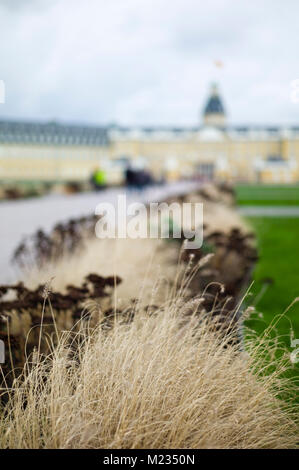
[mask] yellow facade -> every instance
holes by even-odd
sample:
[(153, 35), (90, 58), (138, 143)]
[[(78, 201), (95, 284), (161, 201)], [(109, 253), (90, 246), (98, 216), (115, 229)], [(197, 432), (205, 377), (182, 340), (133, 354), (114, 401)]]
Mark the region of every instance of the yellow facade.
[[(190, 128), (125, 128), (118, 126), (103, 128), (64, 126), (55, 123), (28, 125), (0, 122), (0, 181), (19, 180), (86, 181), (95, 167), (117, 161), (143, 161), (156, 177), (161, 178), (173, 179), (197, 176), (208, 179), (225, 179), (233, 181), (290, 182), (299, 181), (299, 127), (294, 126), (289, 128), (275, 127), (270, 128), (259, 126), (244, 127), (227, 125), (224, 110), (217, 90), (214, 86), (204, 112), (203, 125)], [(42, 134), (41, 140), (37, 132)], [(22, 130), (24, 135), (19, 135)]]
[(53, 181), (80, 181), (87, 180), (90, 176), (91, 172), (97, 167), (103, 158), (107, 156), (107, 150), (102, 148), (68, 146), (35, 145), (25, 144), (6, 144), (0, 144), (0, 180), (30, 180)]
[[(287, 139), (278, 137), (274, 139), (267, 135), (265, 131), (261, 131), (262, 136), (258, 137), (244, 136), (240, 137), (229, 131), (205, 127), (200, 130), (182, 138), (176, 137), (162, 140), (152, 135), (150, 140), (145, 136), (139, 140), (131, 139), (129, 134), (120, 138), (116, 136), (112, 141), (111, 148), (111, 158), (117, 158), (124, 155), (132, 160), (137, 159), (141, 156), (147, 160), (149, 168), (158, 175), (167, 172), (167, 165), (168, 161), (172, 162), (178, 177), (190, 176), (196, 174), (200, 176), (205, 176), (201, 169), (210, 164), (213, 164), (213, 177), (220, 179), (228, 179), (234, 181), (259, 181), (272, 179), (263, 175), (267, 173), (265, 167), (274, 165), (269, 160), (273, 155), (281, 159), (285, 168), (280, 172), (275, 172), (275, 175), (279, 174), (284, 175), (282, 179), (294, 182), (299, 180), (299, 133)], [(173, 168), (168, 172), (175, 173)], [(259, 170), (262, 165), (263, 171)], [(274, 174), (271, 169), (270, 174)]]

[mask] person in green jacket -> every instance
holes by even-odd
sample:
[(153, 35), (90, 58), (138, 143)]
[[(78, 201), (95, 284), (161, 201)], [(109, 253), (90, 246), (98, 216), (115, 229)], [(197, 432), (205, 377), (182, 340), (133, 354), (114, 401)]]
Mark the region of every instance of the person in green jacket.
[(106, 173), (102, 168), (96, 168), (93, 173), (91, 179), (91, 183), (94, 189), (96, 190), (100, 190), (106, 188), (107, 184), (107, 180)]

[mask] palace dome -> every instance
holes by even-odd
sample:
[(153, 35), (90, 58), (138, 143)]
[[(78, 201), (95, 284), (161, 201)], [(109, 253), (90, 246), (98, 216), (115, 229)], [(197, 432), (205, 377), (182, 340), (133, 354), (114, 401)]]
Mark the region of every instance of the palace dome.
[(204, 120), (205, 124), (215, 126), (225, 126), (225, 112), (223, 104), (219, 94), (217, 86), (214, 83), (211, 88), (210, 96), (209, 96), (208, 100), (204, 109)]

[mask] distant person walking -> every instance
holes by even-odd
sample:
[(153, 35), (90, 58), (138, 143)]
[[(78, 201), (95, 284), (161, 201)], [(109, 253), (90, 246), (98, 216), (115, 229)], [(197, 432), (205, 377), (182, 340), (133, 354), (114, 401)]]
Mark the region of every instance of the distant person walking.
[(125, 172), (125, 176), (126, 186), (130, 189), (140, 191), (144, 189), (147, 186), (153, 183), (153, 179), (150, 173), (144, 169), (134, 168), (130, 166), (128, 166)]

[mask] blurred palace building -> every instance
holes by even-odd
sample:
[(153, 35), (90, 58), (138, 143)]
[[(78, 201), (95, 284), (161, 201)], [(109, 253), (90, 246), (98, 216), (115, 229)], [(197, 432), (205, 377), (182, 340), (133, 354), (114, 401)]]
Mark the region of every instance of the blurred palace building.
[(117, 169), (122, 168), (129, 163), (147, 166), (158, 178), (164, 177), (170, 180), (193, 177), (234, 181), (289, 182), (299, 181), (299, 126), (280, 127), (258, 126), (231, 126), (227, 124), (225, 111), (216, 86), (213, 85), (203, 113), (203, 122), (201, 126), (187, 127), (126, 127), (118, 126), (98, 127), (60, 124), (56, 122), (41, 123), (0, 120), (0, 181), (11, 180), (80, 181), (88, 179), (95, 168), (101, 166), (109, 170), (116, 184), (120, 173)]

